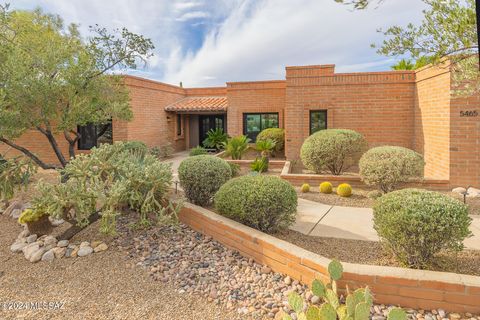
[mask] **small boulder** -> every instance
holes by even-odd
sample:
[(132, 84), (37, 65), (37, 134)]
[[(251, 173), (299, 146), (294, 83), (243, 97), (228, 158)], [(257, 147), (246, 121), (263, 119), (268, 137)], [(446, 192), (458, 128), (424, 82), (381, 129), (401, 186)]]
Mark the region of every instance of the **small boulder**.
[(10, 249), (13, 253), (17, 253), (22, 252), (22, 250), (26, 245), (27, 247), (27, 243), (21, 242), (15, 242), (15, 243), (11, 245)]
[(472, 198), (476, 197), (480, 197), (480, 189), (475, 189), (477, 188), (470, 187), (469, 189), (468, 187), (467, 193), (467, 197)]
[(467, 190), (465, 188), (461, 187), (457, 187), (453, 189), (452, 188), (452, 192), (460, 194), (464, 194)]
[(69, 241), (67, 240), (60, 240), (59, 242), (58, 240), (57, 246), (60, 247), (67, 247), (69, 245)]
[(94, 248), (94, 251), (95, 253), (100, 252), (106, 251), (108, 248), (108, 246), (104, 243), (103, 242), (101, 243)]
[(27, 243), (32, 243), (36, 241), (37, 239), (37, 235), (35, 234), (33, 234), (29, 236), (26, 239)]
[(77, 247), (73, 248), (73, 249), (70, 255), (73, 259), (74, 258), (78, 256), (78, 254), (79, 248)]
[(44, 252), (45, 254), (45, 250), (42, 246), (42, 248), (40, 248), (31, 255), (29, 259), (30, 262), (35, 263), (41, 260), (42, 259)]
[(102, 244), (104, 242), (100, 241), (96, 240), (97, 241), (92, 241), (91, 246), (91, 247), (95, 249), (98, 245)]
[(43, 241), (44, 241), (45, 246), (55, 246), (57, 242), (57, 239), (55, 237), (51, 236), (46, 236), (48, 237), (45, 237)]
[(82, 242), (81, 241), (80, 247), (90, 247), (90, 243), (86, 241)]
[(55, 259), (55, 255), (53, 249), (49, 249), (51, 250), (46, 251), (42, 256), (41, 260), (44, 261), (50, 262), (54, 260)]
[(18, 236), (19, 240), (21, 238), (25, 238), (29, 236), (30, 234), (28, 230), (29, 229), (24, 229)]
[(56, 259), (59, 259), (66, 255), (67, 248), (63, 247), (57, 247), (52, 249)]
[(40, 249), (40, 247), (37, 243), (33, 243), (26, 246), (22, 249), (22, 253), (23, 252), (26, 259), (29, 260), (30, 260), (31, 256)]
[(93, 252), (93, 248), (92, 248), (89, 246), (81, 246), (77, 253), (79, 257), (83, 257), (89, 255)]

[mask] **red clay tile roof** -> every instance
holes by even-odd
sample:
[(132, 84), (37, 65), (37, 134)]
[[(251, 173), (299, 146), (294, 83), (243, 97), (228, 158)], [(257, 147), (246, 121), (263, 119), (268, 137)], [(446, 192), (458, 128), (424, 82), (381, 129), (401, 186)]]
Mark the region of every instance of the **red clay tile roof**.
[(165, 111), (187, 112), (210, 111), (227, 111), (227, 96), (201, 96), (199, 97), (188, 97), (174, 103), (165, 107)]

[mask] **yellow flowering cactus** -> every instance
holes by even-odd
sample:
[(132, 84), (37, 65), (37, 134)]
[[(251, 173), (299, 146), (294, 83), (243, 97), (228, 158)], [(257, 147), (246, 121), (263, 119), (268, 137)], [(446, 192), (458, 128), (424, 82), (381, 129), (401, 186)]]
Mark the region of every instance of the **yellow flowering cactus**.
[(29, 222), (35, 222), (37, 221), (46, 214), (43, 212), (39, 210), (29, 209), (27, 209), (23, 211), (18, 220), (19, 223), (21, 224), (25, 224)]

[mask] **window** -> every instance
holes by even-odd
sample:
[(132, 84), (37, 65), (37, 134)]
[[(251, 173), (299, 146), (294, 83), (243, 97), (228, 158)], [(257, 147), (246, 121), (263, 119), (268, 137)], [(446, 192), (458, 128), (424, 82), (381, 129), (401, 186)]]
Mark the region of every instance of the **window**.
[(89, 150), (101, 144), (107, 143), (111, 144), (113, 140), (112, 129), (112, 122), (110, 121), (109, 123), (96, 125), (92, 124), (88, 124), (84, 126), (78, 126), (76, 131), (80, 134), (80, 138), (78, 141), (78, 150)]
[(310, 113), (310, 118), (309, 122), (310, 134), (312, 134), (318, 131), (322, 130), (327, 129), (327, 110), (311, 110)]
[(258, 134), (263, 130), (269, 128), (279, 128), (279, 117), (278, 113), (245, 113), (243, 118), (244, 134), (248, 137), (253, 141), (255, 141)]
[(177, 118), (176, 122), (177, 126), (177, 136), (181, 136), (182, 134), (182, 116), (181, 114), (177, 114)]

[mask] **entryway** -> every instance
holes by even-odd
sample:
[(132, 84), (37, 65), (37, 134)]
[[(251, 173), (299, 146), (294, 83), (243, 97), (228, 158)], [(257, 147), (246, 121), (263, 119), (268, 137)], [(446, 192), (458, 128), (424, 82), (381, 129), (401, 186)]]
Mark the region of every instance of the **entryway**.
[(224, 114), (216, 114), (214, 115), (199, 115), (199, 144), (203, 145), (203, 141), (206, 139), (208, 131), (212, 129), (223, 129), (224, 132), (226, 132), (226, 115)]

